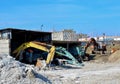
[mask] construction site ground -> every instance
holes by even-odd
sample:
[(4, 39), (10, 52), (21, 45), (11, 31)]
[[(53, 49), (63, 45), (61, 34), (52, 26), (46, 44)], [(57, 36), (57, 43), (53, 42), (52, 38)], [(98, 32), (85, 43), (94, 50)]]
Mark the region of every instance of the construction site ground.
[[(44, 70), (40, 70), (36, 67), (32, 65), (30, 65), (24, 64), (15, 60), (10, 56), (1, 54), (0, 57), (0, 84), (119, 84), (120, 82), (120, 52), (119, 47), (120, 49), (120, 44), (115, 44), (117, 45), (107, 46), (107, 48), (108, 50), (105, 55), (98, 54), (92, 59), (94, 60), (86, 61), (84, 62), (85, 66), (77, 67), (73, 66), (59, 67), (58, 66), (49, 68), (49, 69)], [(112, 48), (118, 49), (117, 50), (117, 51), (112, 54), (110, 52)]]

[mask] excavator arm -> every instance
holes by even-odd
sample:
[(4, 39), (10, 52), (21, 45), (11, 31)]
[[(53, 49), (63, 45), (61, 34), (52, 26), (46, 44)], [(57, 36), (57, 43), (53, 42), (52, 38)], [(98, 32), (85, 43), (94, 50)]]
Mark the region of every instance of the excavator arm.
[(19, 56), (21, 51), (26, 49), (30, 47), (32, 47), (43, 51), (48, 52), (48, 55), (46, 60), (46, 64), (49, 64), (53, 59), (55, 52), (55, 46), (49, 45), (44, 43), (32, 41), (30, 42), (28, 42), (24, 43), (15, 50), (13, 52), (14, 55), (16, 52), (16, 58)]

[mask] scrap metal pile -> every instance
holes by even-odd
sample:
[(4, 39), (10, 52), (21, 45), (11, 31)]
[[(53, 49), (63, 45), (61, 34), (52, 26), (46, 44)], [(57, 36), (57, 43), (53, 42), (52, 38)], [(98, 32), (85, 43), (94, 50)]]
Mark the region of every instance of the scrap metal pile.
[(78, 54), (75, 56), (66, 50), (65, 48), (61, 47), (55, 47), (55, 46), (44, 43), (33, 41), (29, 42), (24, 43), (18, 47), (18, 48), (13, 51), (13, 56), (18, 60), (24, 63), (33, 64), (41, 68), (44, 66), (44, 67), (53, 65), (57, 65), (60, 66), (69, 64), (71, 65), (80, 66), (80, 67), (84, 65), (82, 61), (82, 58), (81, 57), (83, 53), (82, 53), (83, 51), (78, 46), (71, 49), (75, 49), (74, 48), (76, 49)]

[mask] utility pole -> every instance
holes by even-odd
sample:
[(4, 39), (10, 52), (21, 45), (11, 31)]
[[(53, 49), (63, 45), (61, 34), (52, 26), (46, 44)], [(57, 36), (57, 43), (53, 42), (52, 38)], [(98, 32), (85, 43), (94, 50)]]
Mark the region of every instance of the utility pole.
[(42, 23), (41, 27), (41, 31), (42, 31), (43, 25)]
[(103, 33), (103, 43), (105, 43), (105, 33)]

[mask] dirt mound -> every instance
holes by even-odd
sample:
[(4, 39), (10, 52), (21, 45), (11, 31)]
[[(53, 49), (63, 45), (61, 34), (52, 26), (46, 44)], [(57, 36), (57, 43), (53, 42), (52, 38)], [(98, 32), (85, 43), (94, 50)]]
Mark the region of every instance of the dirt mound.
[(108, 62), (115, 63), (120, 63), (120, 50), (117, 50), (117, 51), (109, 56), (108, 61)]

